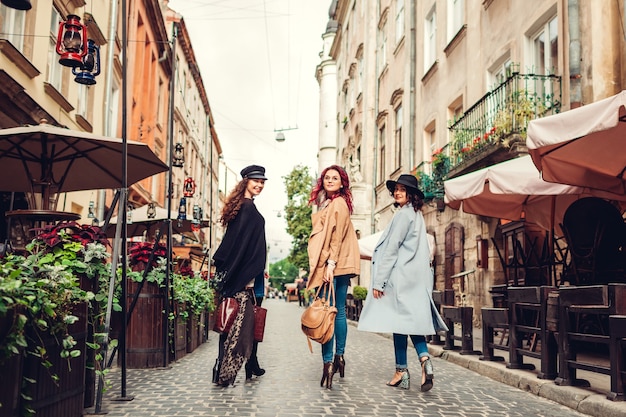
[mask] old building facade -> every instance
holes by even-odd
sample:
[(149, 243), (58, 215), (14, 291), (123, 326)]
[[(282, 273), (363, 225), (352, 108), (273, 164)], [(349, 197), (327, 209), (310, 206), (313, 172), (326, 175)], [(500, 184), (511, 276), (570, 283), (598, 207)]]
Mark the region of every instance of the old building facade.
[[(474, 320), (478, 325), (480, 307), (494, 304), (491, 290), (507, 283), (511, 276), (507, 261), (511, 248), (506, 245), (512, 234), (536, 236), (540, 246), (546, 233), (523, 224), (511, 224), (504, 220), (470, 215), (444, 207), (442, 181), (524, 153), (525, 127), (529, 120), (590, 103), (617, 93), (626, 86), (624, 20), (623, 2), (571, 0), (538, 1), (492, 0), (477, 1), (453, 0), (409, 1), (403, 0), (337, 1), (329, 6), (329, 24), (323, 38), (332, 38), (332, 44), (318, 69), (323, 109), (320, 115), (334, 113), (337, 126), (334, 138), (335, 161), (349, 169), (355, 192), (355, 226), (364, 236), (383, 229), (393, 216), (392, 201), (384, 185), (385, 180), (410, 172), (419, 176), (428, 199), (424, 211), (428, 229), (436, 238), (436, 288), (455, 289), (456, 303), (474, 306)], [(322, 84), (324, 69), (335, 66), (337, 91), (335, 103), (324, 96), (330, 89)], [(494, 145), (497, 149), (488, 155), (480, 152), (483, 136), (486, 142), (496, 130), (505, 138)], [(329, 153), (330, 133), (320, 130), (320, 154)], [(518, 119), (503, 119), (503, 107)], [(366, 271), (361, 285), (368, 284)]]

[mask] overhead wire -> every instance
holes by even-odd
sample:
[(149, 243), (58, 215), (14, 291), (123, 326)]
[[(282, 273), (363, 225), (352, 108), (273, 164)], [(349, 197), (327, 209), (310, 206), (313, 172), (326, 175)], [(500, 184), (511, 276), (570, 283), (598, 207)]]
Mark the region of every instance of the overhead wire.
[(263, 1), (264, 11), (264, 17), (266, 37), (268, 72), (269, 72), (270, 92), (272, 108), (273, 120), (274, 126), (276, 125), (275, 108), (273, 93), (273, 82), (271, 60), (270, 47), (269, 36), (269, 32), (267, 16), (266, 1)]

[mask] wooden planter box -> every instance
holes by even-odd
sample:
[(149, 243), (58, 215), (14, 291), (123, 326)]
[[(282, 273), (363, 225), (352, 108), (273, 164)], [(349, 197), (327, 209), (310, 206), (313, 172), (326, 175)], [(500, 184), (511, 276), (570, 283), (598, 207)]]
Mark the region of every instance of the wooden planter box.
[[(175, 314), (174, 325), (175, 330), (174, 331), (175, 338), (174, 343), (174, 354), (172, 358), (175, 361), (180, 359), (186, 355), (187, 351), (187, 322), (183, 320), (180, 314)], [(175, 301), (174, 306), (175, 312), (183, 311), (185, 307), (184, 304), (180, 304)]]
[[(126, 364), (128, 368), (140, 369), (161, 367), (165, 366), (164, 361), (165, 347), (164, 334), (164, 289), (153, 283), (144, 282), (136, 304), (128, 323), (126, 335)], [(129, 279), (127, 286), (127, 305), (129, 309), (135, 293), (140, 284)]]
[[(83, 416), (85, 383), (86, 346), (87, 324), (87, 303), (82, 303), (76, 306), (73, 314), (80, 318), (78, 322), (70, 326), (68, 330), (77, 343), (74, 349), (82, 351), (80, 356), (68, 360), (60, 357), (60, 349), (55, 338), (51, 336), (44, 338), (44, 344), (48, 355), (47, 359), (52, 365), (50, 369), (46, 369), (41, 363), (40, 359), (28, 354), (23, 360), (23, 376), (37, 381), (36, 384), (30, 384), (25, 391), (32, 399), (29, 404), (36, 412), (36, 417), (78, 417)], [(55, 373), (59, 378), (56, 383), (50, 376)]]
[[(22, 377), (23, 355), (19, 354), (8, 357), (0, 362), (0, 374), (3, 380), (3, 387), (0, 391), (0, 403), (3, 405), (0, 408), (0, 417), (16, 417), (20, 415), (19, 411), (20, 405), (20, 392)], [(9, 310), (5, 316), (0, 317), (0, 340), (9, 335), (13, 328), (15, 315), (13, 311)]]
[(202, 339), (201, 328), (201, 321), (202, 317), (192, 314), (187, 322), (187, 339), (186, 352), (189, 353), (193, 352), (200, 344)]

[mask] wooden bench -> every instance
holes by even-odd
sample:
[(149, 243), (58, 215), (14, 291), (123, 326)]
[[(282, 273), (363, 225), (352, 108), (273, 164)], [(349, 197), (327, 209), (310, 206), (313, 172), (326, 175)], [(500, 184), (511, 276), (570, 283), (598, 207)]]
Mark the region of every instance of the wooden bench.
[[(457, 350), (460, 348), (453, 343), (456, 341), (461, 341), (460, 351), (459, 353), (463, 355), (468, 354), (475, 354), (479, 355), (483, 353), (473, 349), (473, 327), (472, 323), (473, 317), (473, 307), (465, 307), (443, 306), (443, 318), (449, 330), (446, 334), (445, 339), (444, 350)], [(461, 323), (461, 335), (455, 335), (455, 323)]]
[[(626, 315), (626, 284), (609, 284), (574, 287), (560, 287), (559, 292), (559, 333), (558, 337), (559, 345), (559, 374), (555, 381), (559, 385), (591, 386), (588, 381), (576, 378), (576, 373), (578, 369), (609, 375), (611, 379), (611, 393), (606, 397), (612, 400), (623, 399), (623, 380), (624, 374), (622, 342), (626, 333), (624, 321), (619, 316)], [(609, 349), (609, 361), (608, 365), (595, 364), (582, 361), (577, 357), (580, 346), (588, 346), (593, 344), (605, 344)], [(577, 323), (580, 318), (595, 320), (598, 324), (596, 329), (584, 328)], [(608, 328), (603, 328), (604, 321), (608, 321)], [(620, 355), (622, 362), (618, 364)]]
[(613, 401), (621, 401), (625, 400), (624, 388), (626, 385), (626, 315), (613, 315), (609, 316), (610, 348), (611, 378), (611, 391), (607, 398)]
[[(507, 335), (509, 327), (509, 308), (488, 308), (486, 307), (481, 309), (482, 325), (482, 351), (483, 355), (479, 358), (480, 360), (497, 361), (505, 361), (504, 357), (500, 356), (494, 356), (494, 349), (509, 351), (509, 344)], [(498, 332), (500, 341), (496, 342), (495, 336)]]
[(548, 293), (556, 291), (556, 287), (546, 286), (537, 286), (533, 287), (509, 287), (507, 291), (509, 310), (510, 341), (509, 346), (509, 362), (506, 367), (513, 369), (535, 369), (534, 365), (522, 362), (525, 355), (540, 360), (540, 370), (538, 377), (542, 379), (555, 379), (557, 375), (557, 344), (554, 334), (549, 331), (546, 322)]

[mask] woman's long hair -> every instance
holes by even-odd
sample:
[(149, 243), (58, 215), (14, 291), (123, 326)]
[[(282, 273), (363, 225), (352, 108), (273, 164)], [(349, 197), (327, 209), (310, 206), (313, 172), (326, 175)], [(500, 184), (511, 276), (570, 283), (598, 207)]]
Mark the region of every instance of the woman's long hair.
[(322, 203), (328, 199), (323, 186), (323, 181), (326, 174), (329, 170), (336, 170), (339, 174), (342, 186), (339, 191), (332, 196), (331, 200), (340, 196), (343, 197), (347, 204), (350, 214), (353, 214), (353, 208), (352, 195), (350, 189), (350, 183), (348, 175), (344, 169), (337, 165), (331, 165), (323, 170), (311, 192), (310, 198), (308, 203), (317, 205), (319, 207)]
[[(424, 201), (415, 193), (408, 187), (405, 187), (407, 195), (408, 203), (411, 204), (414, 209), (415, 213), (416, 212), (422, 208), (424, 204)], [(394, 206), (397, 207), (399, 206), (398, 203), (394, 202)], [(390, 192), (390, 194), (393, 198), (393, 192)]]
[(220, 222), (223, 226), (227, 226), (237, 215), (244, 201), (245, 197), (245, 192), (249, 179), (245, 178), (238, 183), (230, 193), (227, 198), (223, 207), (221, 215)]

